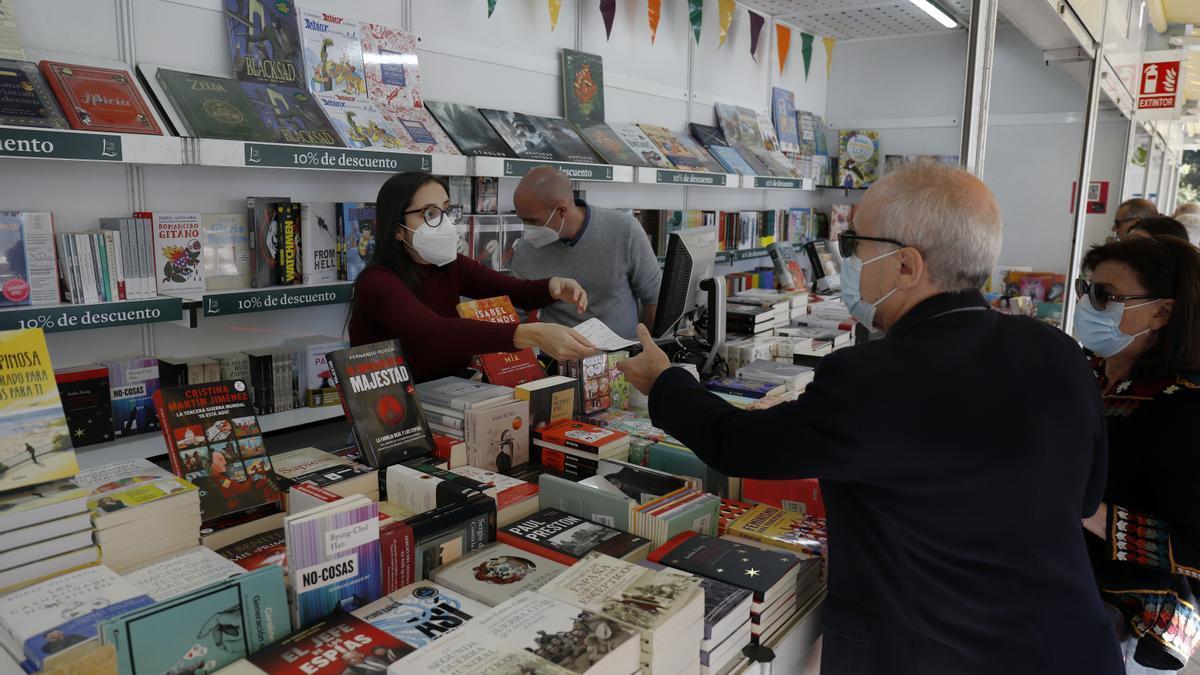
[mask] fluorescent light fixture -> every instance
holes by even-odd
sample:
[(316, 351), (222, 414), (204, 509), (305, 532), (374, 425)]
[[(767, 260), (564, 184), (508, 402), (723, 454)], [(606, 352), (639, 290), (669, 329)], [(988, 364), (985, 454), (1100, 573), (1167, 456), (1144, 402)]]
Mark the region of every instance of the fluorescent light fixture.
[(928, 0), (908, 0), (914, 5), (932, 18), (945, 28), (957, 28), (959, 23), (941, 9), (934, 5)]

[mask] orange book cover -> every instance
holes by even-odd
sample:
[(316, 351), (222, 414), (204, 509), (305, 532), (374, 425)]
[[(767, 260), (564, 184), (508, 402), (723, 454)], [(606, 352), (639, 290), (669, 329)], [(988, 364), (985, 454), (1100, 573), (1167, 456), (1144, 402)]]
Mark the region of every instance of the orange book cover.
[[(543, 378), (545, 374), (538, 362), (532, 348), (522, 350), (478, 355), (483, 370), (489, 381), (493, 384), (512, 387)], [(520, 324), (520, 320), (513, 305), (507, 296), (496, 297), (465, 302), (457, 305), (457, 311), (461, 318), (500, 323)]]

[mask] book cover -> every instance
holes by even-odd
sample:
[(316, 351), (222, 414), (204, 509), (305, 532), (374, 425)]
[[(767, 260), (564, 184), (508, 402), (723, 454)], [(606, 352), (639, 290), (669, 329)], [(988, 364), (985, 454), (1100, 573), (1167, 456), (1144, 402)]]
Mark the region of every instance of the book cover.
[(301, 34), (303, 45), (303, 59), (308, 89), (315, 93), (333, 92), (354, 96), (366, 95), (367, 89), (364, 73), (363, 56), (358, 23), (343, 17), (324, 12), (303, 11), (300, 18)]
[(23, 306), (31, 304), (31, 294), (20, 223), (14, 218), (0, 218), (0, 252), (4, 252), (4, 260), (0, 264), (0, 301), (0, 306)]
[(259, 650), (291, 632), (281, 569), (269, 568), (238, 575), (203, 586), (185, 594), (124, 614), (100, 625), (103, 644), (115, 647), (119, 675), (134, 675), (138, 673), (213, 672)]
[(468, 410), (465, 414), (465, 437), (468, 447), (468, 464), (480, 468), (507, 473), (511, 468), (528, 462), (530, 441), (528, 430), (529, 416), (528, 402), (514, 400), (503, 404), (483, 409)]
[[(489, 382), (503, 386), (512, 387), (544, 377), (544, 373), (532, 349), (527, 348), (519, 351), (479, 355), (481, 364)], [(508, 296), (496, 297), (469, 301), (458, 304), (456, 308), (460, 318), (504, 324), (519, 325), (520, 319)]]
[(55, 370), (55, 377), (67, 422), (72, 445), (76, 448), (112, 440), (114, 431), (108, 369), (100, 364)]
[[(716, 646), (716, 641), (738, 632), (744, 626), (748, 629), (751, 617), (751, 610), (753, 595), (751, 591), (722, 581), (700, 576), (700, 585), (705, 595), (704, 636), (705, 646)], [(649, 561), (641, 561), (638, 563), (648, 569), (670, 571), (676, 569)], [(749, 631), (747, 630), (744, 645), (749, 643)]]
[(293, 594), (295, 623), (299, 626), (307, 626), (337, 610), (352, 611), (378, 599), (383, 593), (378, 504), (360, 495), (288, 517), (285, 522), (287, 550), (288, 580)]
[(280, 246), (280, 233), (276, 205), (283, 203), (290, 203), (290, 199), (285, 197), (246, 197), (247, 217), (252, 229), (251, 234), (251, 256), (252, 286), (259, 288), (273, 286), (276, 282), (278, 254)]
[(790, 242), (782, 243), (776, 242), (766, 247), (774, 265), (776, 283), (779, 288), (786, 291), (802, 291), (807, 289), (806, 279), (794, 249)]
[(573, 379), (562, 375), (537, 380), (514, 387), (514, 398), (529, 401), (529, 428), (531, 433), (538, 431), (555, 422), (572, 419), (575, 413), (575, 398), (577, 382)]
[(800, 561), (796, 556), (776, 551), (765, 550), (754, 546), (694, 532), (683, 532), (650, 553), (649, 560), (705, 577), (716, 579), (754, 592), (756, 602), (772, 602), (769, 596), (784, 579), (795, 575)]
[(215, 582), (224, 580), (245, 573), (246, 569), (209, 548), (198, 546), (166, 557), (127, 572), (123, 576), (137, 588), (157, 602), (190, 592)]
[(0, 486), (0, 492), (74, 476), (79, 471), (43, 331), (38, 328), (0, 332), (0, 359), (5, 365), (5, 378), (9, 383), (0, 402)]
[(482, 108), (478, 110), (516, 155), (524, 159), (553, 161), (560, 158), (554, 146), (554, 140), (550, 135), (548, 129), (538, 124), (535, 116), (517, 112)]
[(412, 513), (422, 513), (443, 506), (464, 501), (482, 493), (481, 484), (477, 481), (428, 464), (417, 464), (413, 466), (395, 464), (387, 467), (386, 478), (386, 493), (389, 501)]
[[(771, 118), (770, 111), (758, 110), (755, 115), (759, 132), (762, 142), (763, 149), (772, 154), (777, 154), (781, 152), (778, 139)], [(786, 159), (780, 154), (780, 159)]]
[(634, 153), (640, 157), (644, 165), (664, 169), (672, 169), (676, 168), (660, 150), (658, 146), (635, 124), (613, 124), (611, 126), (621, 139)]
[(560, 118), (546, 117), (540, 117), (528, 115), (528, 119), (534, 122), (543, 133), (544, 137), (548, 139), (555, 153), (555, 160), (580, 163), (597, 163), (597, 158), (590, 148), (580, 137), (570, 123)]
[(153, 600), (106, 566), (98, 565), (60, 576), (25, 588), (0, 598), (0, 640), (10, 654), (23, 656), (34, 671), (54, 665), (54, 661), (81, 655), (98, 647), (98, 624), (107, 619), (152, 604)]
[(830, 204), (829, 238), (831, 242), (836, 241), (840, 234), (850, 228), (850, 223), (854, 207), (854, 204)]
[(173, 473), (196, 485), (200, 492), (202, 521), (209, 522), (228, 514), (280, 501), (281, 497), (252, 407), (250, 393), (244, 380), (234, 380), (162, 389), (153, 396), (164, 435)]
[(508, 544), (497, 542), (486, 546), (463, 556), (457, 560), (433, 571), (433, 580), (456, 590), (464, 595), (489, 607), (493, 607), (524, 591), (535, 591), (564, 570), (564, 564)]
[(338, 389), (343, 407), (359, 445), (371, 467), (380, 468), (416, 457), (431, 454), (433, 445), (413, 380), (398, 339), (332, 352), (327, 356), (334, 382)]
[(421, 107), (420, 72), (416, 47), (417, 39), (414, 34), (386, 25), (364, 22), (359, 24), (362, 54), (364, 64), (367, 96), (380, 108), (387, 111), (396, 111)]
[(103, 132), (161, 135), (161, 130), (142, 95), (138, 86), (128, 71), (48, 61), (40, 61), (39, 67), (63, 107), (63, 112), (73, 129)]
[(250, 82), (240, 82), (240, 87), (255, 114), (274, 142), (281, 143), (340, 147), (342, 143), (337, 132), (326, 118), (320, 105), (308, 91), (298, 87)]
[(0, 58), (0, 124), (64, 129), (69, 126), (42, 74), (35, 63)]
[(648, 166), (647, 162), (630, 148), (616, 131), (608, 125), (603, 123), (598, 123), (587, 127), (579, 126), (574, 127), (577, 132), (592, 149), (604, 162), (615, 165), (638, 166)]
[(364, 98), (334, 93), (315, 94), (325, 114), (341, 138), (346, 147), (360, 149), (376, 149), (405, 150), (407, 146), (404, 135), (393, 127), (375, 107), (371, 102)]
[(701, 158), (696, 156), (669, 130), (664, 127), (646, 124), (638, 124), (641, 130), (658, 148), (671, 164), (682, 170), (703, 171), (708, 170)]
[(676, 134), (672, 133), (672, 138), (700, 162), (704, 171), (719, 173), (724, 170), (723, 166), (714, 159), (705, 148), (698, 143), (687, 134)]
[(467, 104), (432, 101), (428, 101), (424, 104), (462, 153), (469, 156), (511, 157), (515, 155), (480, 112), (474, 107)]
[(375, 470), (352, 460), (312, 447), (308, 447), (273, 455), (271, 458), (274, 471), (281, 481), (292, 485), (305, 484), (326, 488), (359, 476), (376, 474)]
[(763, 149), (764, 145), (758, 122), (757, 114), (752, 110), (748, 108), (722, 103), (716, 103), (715, 107), (721, 130), (728, 144), (734, 147), (743, 147), (751, 149)]
[(810, 156), (816, 154), (816, 136), (817, 130), (815, 126), (815, 120), (814, 115), (810, 112), (802, 110), (796, 110), (798, 140), (799, 148), (797, 152), (802, 156)]
[(287, 569), (287, 559), (285, 529), (277, 528), (218, 549), (217, 553), (233, 562), (246, 570), (251, 571), (270, 566)]
[(607, 450), (615, 446), (628, 443), (629, 435), (625, 432), (610, 428), (599, 427), (588, 423), (571, 420), (561, 420), (534, 432), (534, 439), (547, 443), (583, 451), (592, 454), (601, 455)]
[(465, 379), (453, 376), (442, 378), (422, 383), (416, 386), (422, 401), (445, 408), (461, 412), (472, 408), (488, 406), (512, 400), (513, 390), (507, 387)]
[(337, 281), (336, 229), (337, 225), (334, 202), (304, 202), (302, 206), (301, 219), (301, 234), (303, 266), (303, 279), (306, 284), (332, 283)]
[(775, 508), (765, 504), (756, 504), (727, 525), (726, 531), (729, 535), (748, 540), (786, 549), (805, 556), (819, 556), (825, 553), (828, 537), (824, 519), (802, 513)]
[(266, 142), (272, 139), (240, 87), (238, 82), (232, 79), (159, 68), (154, 77), (163, 87), (176, 111), (182, 116), (188, 127), (185, 131), (194, 137)]
[(373, 603), (353, 612), (356, 617), (416, 648), (420, 648), (461, 627), (468, 621), (486, 612), (488, 607), (465, 595), (430, 581), (421, 581), (401, 588)]
[(375, 245), (376, 211), (374, 203), (364, 202), (350, 202), (337, 204), (337, 217), (345, 258), (345, 280), (353, 281), (367, 267), (374, 255)]
[[(0, 212), (0, 219), (11, 218), (20, 223), (23, 246), (23, 253), (29, 287), (30, 303), (35, 306), (61, 303), (59, 282), (60, 274), (57, 266), (55, 237), (52, 214), (48, 212), (27, 212)], [(14, 255), (17, 251), (10, 251), (7, 255)]]
[(223, 0), (229, 46), (236, 80), (305, 87), (305, 80), (302, 63), (302, 46), (294, 1), (290, 0), (277, 0), (273, 2), (246, 2), (242, 0)]
[(584, 127), (604, 123), (604, 90), (602, 58), (598, 55), (566, 49), (561, 51), (561, 71), (564, 105), (564, 117), (572, 124)]
[(793, 92), (779, 87), (772, 87), (772, 107), (774, 128), (779, 145), (778, 150), (787, 153), (796, 153), (800, 151), (800, 146), (795, 105), (795, 97)]
[(6, 492), (0, 496), (0, 533), (6, 533), (27, 528), (55, 520), (68, 518), (87, 512), (87, 503), (88, 491), (80, 488), (69, 480), (61, 480)]
[(837, 172), (837, 186), (845, 188), (867, 188), (878, 178), (879, 166), (879, 141), (878, 132), (867, 130), (839, 130), (839, 152)]
[(691, 135), (697, 143), (707, 148), (714, 146), (729, 147), (727, 140), (719, 127), (710, 125), (704, 125), (696, 123), (689, 123), (688, 128)]
[(643, 559), (648, 551), (649, 540), (554, 509), (545, 508), (530, 517), (498, 530), (497, 540), (570, 566), (594, 550), (616, 558)]
[(158, 292), (162, 295), (189, 295), (198, 296), (204, 292), (202, 228), (200, 213), (156, 213), (153, 218), (154, 230), (154, 254)]
[(137, 512), (132, 507), (170, 499), (180, 501), (190, 494), (194, 495), (197, 489), (193, 484), (170, 473), (145, 459), (136, 459), (108, 464), (83, 470), (71, 481), (73, 485), (87, 493), (87, 507), (98, 530), (136, 520)]
[(459, 155), (458, 149), (429, 112), (423, 107), (398, 109), (380, 109), (385, 121), (403, 137), (406, 151), (415, 153)]
[(414, 646), (348, 613), (338, 612), (248, 656), (248, 661), (260, 672), (276, 675), (362, 675), (388, 672), (388, 667), (414, 651)]
[(246, 214), (237, 213), (225, 214), (206, 214), (201, 214), (203, 273), (205, 288), (209, 291), (243, 289), (250, 289), (252, 278), (250, 238), (251, 234)]
[(430, 578), (434, 570), (494, 541), (496, 537), (496, 505), (494, 500), (483, 495), (445, 506), (402, 521), (412, 532), (412, 549), (403, 556), (412, 561), (412, 576), (403, 580), (404, 584)]
[(479, 483), (478, 488), (497, 502), (498, 524), (504, 526), (517, 519), (531, 514), (537, 510), (537, 496), (539, 489), (538, 484), (468, 465), (456, 468), (451, 472)]
[(289, 202), (275, 205), (275, 211), (273, 227), (276, 233), (277, 244), (274, 283), (280, 285), (293, 285), (302, 283), (302, 254), (303, 241), (301, 227), (302, 204)]

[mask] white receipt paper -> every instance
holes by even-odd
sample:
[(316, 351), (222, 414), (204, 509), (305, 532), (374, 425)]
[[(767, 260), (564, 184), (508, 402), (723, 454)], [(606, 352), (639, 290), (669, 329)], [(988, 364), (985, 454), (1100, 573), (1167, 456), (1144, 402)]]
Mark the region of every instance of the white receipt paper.
[(591, 318), (573, 328), (599, 349), (606, 352), (617, 351), (638, 345), (638, 342), (620, 337), (598, 318)]

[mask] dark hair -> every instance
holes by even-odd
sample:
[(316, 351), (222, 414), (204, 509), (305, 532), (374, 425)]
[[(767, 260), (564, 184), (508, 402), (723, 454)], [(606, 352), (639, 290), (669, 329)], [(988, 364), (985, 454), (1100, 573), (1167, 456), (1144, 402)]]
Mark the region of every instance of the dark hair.
[(1158, 236), (1151, 238), (1135, 237), (1093, 247), (1083, 258), (1083, 271), (1090, 272), (1104, 262), (1121, 262), (1132, 268), (1148, 294), (1155, 297), (1175, 300), (1167, 326), (1160, 330), (1154, 343), (1140, 358), (1134, 369), (1137, 374), (1157, 376), (1192, 370), (1200, 370), (1200, 251), (1186, 240), (1168, 236)]
[(1176, 237), (1185, 241), (1189, 239), (1187, 231), (1184, 225), (1172, 217), (1164, 216), (1157, 216), (1139, 220), (1130, 230), (1141, 230), (1153, 236), (1167, 236)]

